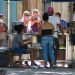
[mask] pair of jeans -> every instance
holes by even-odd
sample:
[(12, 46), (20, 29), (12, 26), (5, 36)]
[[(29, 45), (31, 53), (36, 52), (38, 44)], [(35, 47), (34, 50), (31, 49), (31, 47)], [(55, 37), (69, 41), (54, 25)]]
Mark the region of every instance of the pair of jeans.
[(55, 59), (54, 55), (53, 50), (54, 52), (53, 47), (53, 37), (51, 36), (45, 36), (41, 37), (42, 52), (43, 59), (46, 63), (48, 60), (48, 55), (49, 57), (52, 63), (53, 61), (54, 63)]

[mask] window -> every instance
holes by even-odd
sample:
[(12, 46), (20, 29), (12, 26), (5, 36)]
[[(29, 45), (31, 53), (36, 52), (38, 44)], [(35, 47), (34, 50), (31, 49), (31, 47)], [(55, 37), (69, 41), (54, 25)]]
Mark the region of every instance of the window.
[(26, 1), (22, 1), (23, 7), (22, 5), (23, 9), (23, 13), (25, 10), (28, 10), (28, 0), (24, 0)]

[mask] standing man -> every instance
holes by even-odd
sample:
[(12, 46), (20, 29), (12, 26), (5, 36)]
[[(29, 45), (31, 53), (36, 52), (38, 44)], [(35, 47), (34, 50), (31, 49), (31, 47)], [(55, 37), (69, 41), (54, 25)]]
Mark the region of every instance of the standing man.
[(3, 21), (3, 14), (0, 14), (0, 47), (3, 47), (4, 46), (5, 36), (5, 32), (7, 32), (7, 26), (6, 25)]
[[(0, 14), (0, 25), (2, 23), (4, 27), (4, 30), (2, 31), (6, 32), (7, 31), (7, 27), (3, 20), (4, 16), (3, 18), (3, 14)], [(0, 30), (1, 32), (1, 28)]]
[(54, 16), (54, 11), (53, 7), (48, 7), (48, 10), (47, 11), (49, 15), (49, 20), (48, 21), (54, 25), (55, 31), (53, 37), (54, 35), (54, 51), (55, 59), (55, 63), (56, 65), (57, 56), (59, 48), (59, 44), (58, 35), (58, 27), (62, 33), (63, 38), (64, 36), (64, 34), (62, 26), (61, 26), (59, 17)]

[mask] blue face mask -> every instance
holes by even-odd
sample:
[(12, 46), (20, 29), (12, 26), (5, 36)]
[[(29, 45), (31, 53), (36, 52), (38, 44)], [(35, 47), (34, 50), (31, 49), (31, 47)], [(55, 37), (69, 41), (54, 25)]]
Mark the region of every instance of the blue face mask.
[(35, 20), (38, 20), (38, 16), (34, 16)]

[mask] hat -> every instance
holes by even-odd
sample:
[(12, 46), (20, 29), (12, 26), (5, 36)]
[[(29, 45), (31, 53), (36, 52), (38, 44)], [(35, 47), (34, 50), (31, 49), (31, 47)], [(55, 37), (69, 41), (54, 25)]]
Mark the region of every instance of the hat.
[(0, 13), (0, 17), (3, 17), (3, 14)]
[(47, 13), (48, 12), (54, 12), (54, 11), (53, 7), (48, 7)]

